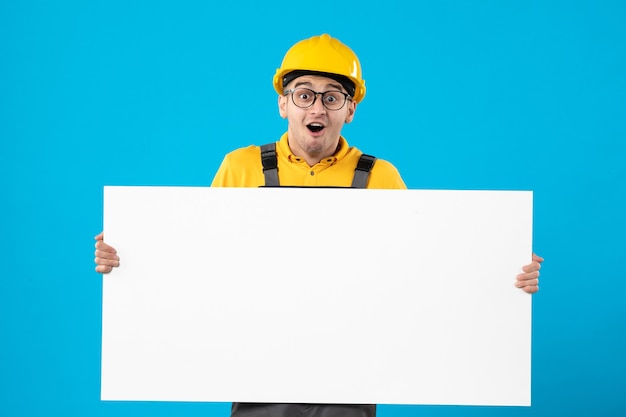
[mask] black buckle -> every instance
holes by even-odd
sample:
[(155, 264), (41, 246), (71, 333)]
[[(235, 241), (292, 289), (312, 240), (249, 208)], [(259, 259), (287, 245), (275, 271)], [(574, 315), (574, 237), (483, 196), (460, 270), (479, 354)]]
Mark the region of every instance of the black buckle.
[(360, 158), (355, 169), (361, 171), (368, 172), (371, 170), (376, 159), (374, 156), (363, 154)]
[(269, 170), (278, 168), (277, 167), (277, 156), (275, 151), (266, 151), (261, 153), (262, 164), (263, 166), (263, 171)]

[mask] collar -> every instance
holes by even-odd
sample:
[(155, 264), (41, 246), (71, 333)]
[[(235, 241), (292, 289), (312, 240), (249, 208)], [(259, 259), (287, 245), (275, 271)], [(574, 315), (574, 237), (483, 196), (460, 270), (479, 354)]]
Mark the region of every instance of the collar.
[[(318, 164), (331, 165), (342, 159), (347, 155), (349, 150), (349, 146), (347, 140), (342, 136), (340, 136), (337, 151), (331, 156), (325, 158), (321, 160)], [(288, 143), (288, 133), (284, 133), (279, 140), (278, 145), (279, 154), (285, 155), (290, 162), (304, 162), (304, 158), (294, 155), (291, 150)]]

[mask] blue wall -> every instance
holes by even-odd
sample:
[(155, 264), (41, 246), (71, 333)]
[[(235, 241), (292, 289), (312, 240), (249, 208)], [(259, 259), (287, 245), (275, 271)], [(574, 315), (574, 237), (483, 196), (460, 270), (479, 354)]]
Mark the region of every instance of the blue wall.
[(93, 236), (101, 230), (103, 185), (208, 185), (224, 153), (236, 147), (273, 141), (286, 129), (278, 114), (271, 79), (287, 48), (300, 39), (327, 31), (352, 47), (361, 58), (369, 91), (353, 122), (344, 132), (350, 143), (397, 165), (410, 188), (527, 189), (535, 190), (535, 250), (545, 257), (541, 291), (533, 299), (533, 407), (527, 408), (380, 406), (379, 416), (613, 416), (626, 414), (626, 318), (624, 257), (626, 173), (626, 1), (484, 1), (380, 2), (290, 2), (236, 1), (230, 5), (199, 1), (26, 1), (0, 3), (0, 197), (1, 201), (0, 278), (0, 416), (228, 416), (228, 404), (120, 403), (99, 401), (101, 322), (101, 277), (93, 271)]

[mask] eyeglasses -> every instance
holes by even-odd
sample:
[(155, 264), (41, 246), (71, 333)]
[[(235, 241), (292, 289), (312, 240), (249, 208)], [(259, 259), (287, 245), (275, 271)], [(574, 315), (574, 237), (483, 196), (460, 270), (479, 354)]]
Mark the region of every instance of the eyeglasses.
[(295, 88), (297, 89), (285, 90), (284, 95), (292, 93), (292, 101), (297, 107), (306, 108), (312, 107), (316, 100), (318, 95), (322, 95), (322, 103), (325, 108), (329, 110), (339, 110), (344, 106), (347, 100), (352, 100), (352, 98), (349, 94), (338, 91), (317, 92), (307, 88)]

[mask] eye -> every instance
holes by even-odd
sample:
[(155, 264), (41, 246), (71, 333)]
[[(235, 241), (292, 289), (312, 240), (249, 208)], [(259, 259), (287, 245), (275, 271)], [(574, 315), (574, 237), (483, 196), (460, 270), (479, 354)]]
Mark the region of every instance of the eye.
[(314, 95), (312, 91), (307, 89), (299, 89), (294, 92), (294, 93), (298, 100), (303, 102), (307, 102), (313, 100)]

